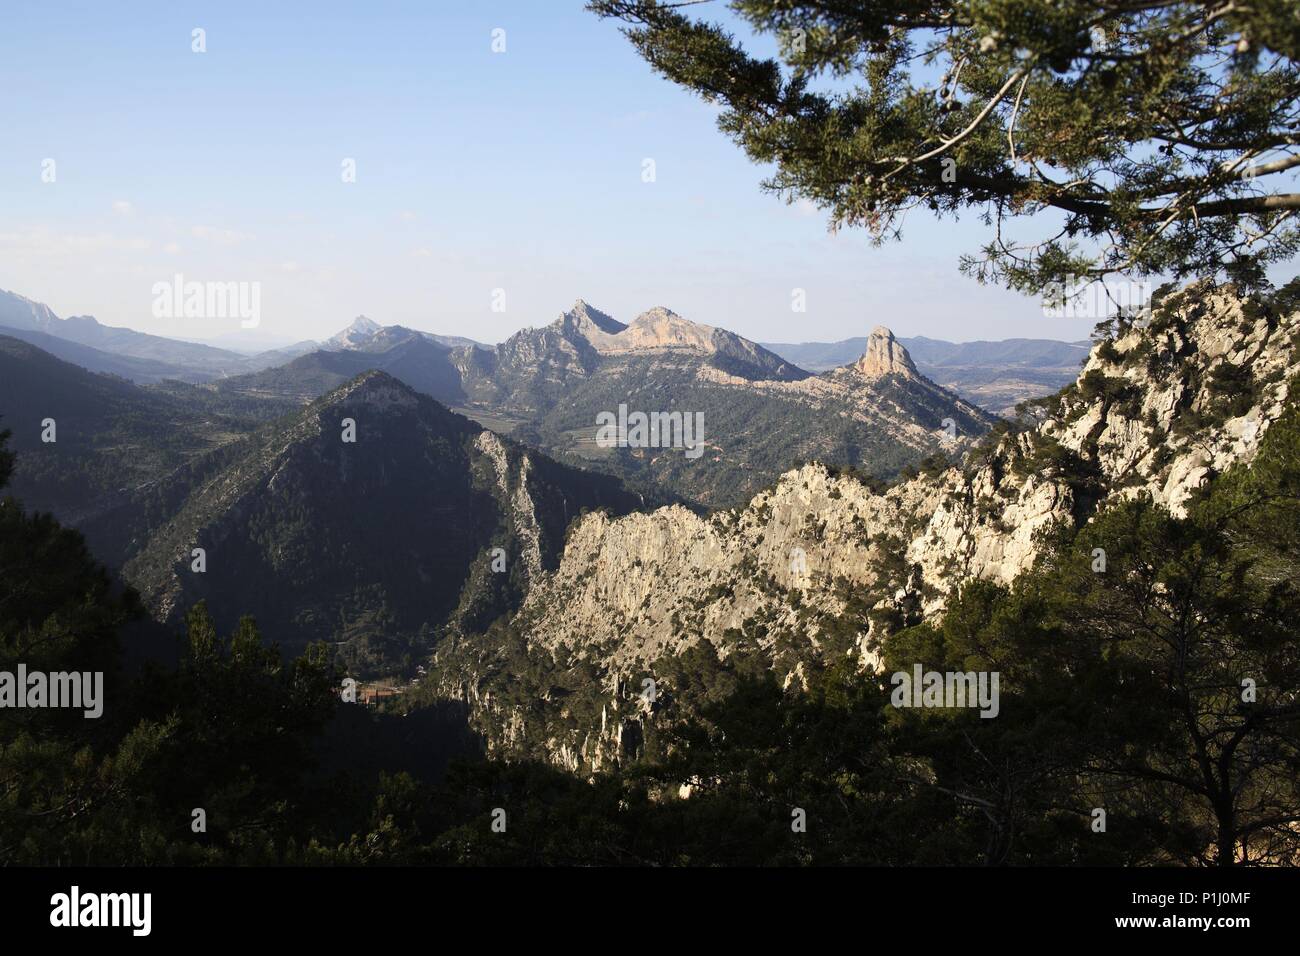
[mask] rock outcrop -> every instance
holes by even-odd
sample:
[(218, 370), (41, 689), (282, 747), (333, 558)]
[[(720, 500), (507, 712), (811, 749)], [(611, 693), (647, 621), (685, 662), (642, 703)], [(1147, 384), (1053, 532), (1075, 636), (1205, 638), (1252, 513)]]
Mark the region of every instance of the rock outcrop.
[(655, 307), (641, 314), (626, 326), (590, 308), (580, 299), (573, 309), (562, 316), (559, 322), (577, 331), (602, 355), (614, 356), (661, 351), (685, 351), (719, 360), (735, 374), (754, 380), (793, 381), (808, 378), (811, 374), (800, 369), (759, 345), (726, 330), (688, 320), (664, 307)]
[[(637, 703), (636, 688), (666, 660), (701, 645), (722, 660), (735, 653), (761, 654), (786, 683), (797, 682), (808, 665), (847, 656), (863, 667), (873, 667), (882, 620), (914, 620), (939, 612), (955, 588), (974, 577), (1009, 583), (1035, 562), (1039, 531), (1055, 522), (1085, 522), (1105, 501), (1146, 493), (1178, 514), (1199, 484), (1236, 463), (1251, 461), (1264, 434), (1293, 398), (1287, 388), (1300, 372), (1300, 311), (1282, 316), (1232, 290), (1203, 283), (1164, 298), (1149, 314), (1095, 345), (1077, 382), (1038, 406), (1032, 425), (989, 438), (956, 467), (936, 469), (878, 492), (857, 478), (813, 463), (789, 472), (743, 507), (701, 516), (677, 506), (618, 518), (590, 513), (571, 529), (558, 569), (537, 579), (513, 626), (525, 637), (531, 658), (605, 674), (603, 707), (626, 715)], [(506, 709), (481, 715), (480, 725), (499, 748), (523, 747), (576, 770), (593, 769), (622, 752), (604, 716), (601, 730), (575, 716), (570, 701), (530, 731)], [(444, 659), (437, 678), (454, 697), (471, 684), (491, 685), (491, 646), (470, 644)], [(906, 374), (911, 362), (885, 329), (877, 329), (862, 361), (838, 377)], [(495, 729), (515, 727), (508, 742)]]
[(323, 349), (334, 350), (356, 348), (364, 344), (382, 328), (378, 323), (363, 315), (357, 317), (349, 326), (322, 343)]
[(891, 330), (883, 326), (877, 326), (872, 330), (863, 354), (853, 368), (866, 378), (873, 379), (888, 375), (899, 375), (910, 378), (917, 375), (916, 367), (907, 351), (897, 340)]
[[(740, 505), (799, 461), (818, 460), (859, 467), (876, 475), (893, 475), (909, 464), (938, 453), (954, 454), (993, 425), (995, 418), (921, 376), (891, 335), (867, 354), (875, 373), (868, 375), (851, 366), (814, 376), (750, 341), (723, 329), (691, 321), (663, 307), (650, 309), (626, 326), (580, 299), (551, 325), (517, 332), (492, 353), (461, 349), (448, 356), (460, 377), (467, 411), (495, 429), (514, 422), (515, 434), (556, 458), (578, 454), (594, 467), (620, 477), (659, 502), (679, 500), (706, 507)], [(622, 405), (635, 412), (691, 415), (704, 423), (706, 451), (691, 460), (659, 446), (619, 448), (611, 453), (595, 450), (599, 414), (614, 414)]]

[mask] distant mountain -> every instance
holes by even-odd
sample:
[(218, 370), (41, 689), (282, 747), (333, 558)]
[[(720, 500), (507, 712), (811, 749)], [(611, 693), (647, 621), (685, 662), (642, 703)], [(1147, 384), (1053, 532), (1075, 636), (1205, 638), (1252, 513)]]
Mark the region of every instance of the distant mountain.
[[(482, 627), (519, 600), (532, 577), (555, 567), (568, 523), (585, 509), (608, 508), (621, 515), (640, 503), (610, 478), (564, 467), (480, 427), (382, 372), (369, 371), (327, 394), (293, 417), (266, 427), (221, 456), (213, 468), (176, 477), (185, 492), (171, 517), (154, 531), (124, 572), (161, 620), (174, 620), (203, 598), (221, 615), (248, 613), (289, 647), (320, 638), (343, 644), (351, 664), (362, 669), (392, 663), (416, 649), (428, 650), (438, 630), (453, 620), (466, 627)], [(206, 571), (193, 572), (191, 553), (196, 546), (206, 551)], [(493, 572), (491, 549), (503, 548), (503, 571)], [(355, 444), (343, 441), (344, 420), (355, 422)]]
[(293, 344), (266, 351), (256, 353), (247, 357), (243, 366), (245, 373), (262, 370), (282, 365), (302, 355), (319, 350), (319, 344), (312, 340), (304, 340)]
[(919, 364), (932, 367), (974, 367), (978, 366), (1016, 368), (1058, 368), (1071, 367), (1076, 373), (1089, 354), (1092, 344), (1089, 340), (1073, 342), (1039, 339), (1017, 338), (995, 341), (975, 341), (956, 343), (922, 337), (915, 337), (903, 340)]
[(359, 347), (383, 327), (363, 315), (358, 317), (345, 329), (321, 343), (321, 347), (327, 349), (346, 349)]
[(493, 349), (463, 337), (438, 335), (395, 326), (385, 327), (363, 316), (323, 343), (308, 340), (260, 350), (258, 334), (243, 330), (229, 333), (221, 338), (231, 346), (224, 349), (211, 344), (140, 333), (130, 329), (101, 325), (94, 317), (83, 316), (61, 319), (46, 305), (0, 289), (0, 333), (21, 338), (92, 371), (116, 374), (145, 385), (171, 379), (197, 384), (252, 373), (283, 365), (309, 352), (360, 349), (382, 352), (402, 338), (416, 336), (447, 349), (466, 347)]
[(0, 290), (0, 326), (24, 330), (41, 331), (61, 321), (48, 306), (8, 291)]
[(466, 357), (474, 363), (463, 369), (466, 391), (474, 401), (531, 417), (543, 412), (600, 368), (639, 358), (658, 358), (668, 361), (684, 356), (692, 363), (752, 380), (794, 380), (809, 375), (761, 347), (722, 329), (691, 322), (662, 307), (648, 311), (626, 326), (580, 299), (551, 325), (521, 330), (499, 345), (490, 357)]
[[(977, 341), (957, 343), (923, 337), (899, 338), (912, 356), (920, 372), (966, 399), (998, 414), (1010, 414), (1019, 401), (1053, 393), (1075, 380), (1081, 363), (1086, 359), (1091, 345), (1090, 341), (1068, 342), (1053, 340), (1018, 338), (996, 341)], [(866, 347), (866, 338), (851, 338), (832, 343), (769, 343), (765, 347), (790, 361), (812, 370), (823, 371), (852, 362)]]
[[(473, 345), (446, 348), (424, 333), (398, 326), (383, 327), (362, 316), (327, 342), (328, 346), (275, 367), (204, 386), (221, 395), (309, 401), (367, 369), (383, 370), (418, 391), (456, 407), (485, 426), (516, 437), (558, 459), (621, 477), (654, 501), (680, 499), (708, 506), (743, 501), (792, 464), (814, 458), (890, 475), (930, 453), (956, 451), (962, 440), (985, 432), (993, 419), (923, 377), (887, 329), (863, 348), (869, 359), (878, 347), (891, 352), (879, 367), (869, 362), (853, 373), (816, 376), (732, 332), (688, 320), (666, 308), (653, 308), (626, 325), (580, 299), (547, 327), (523, 329), (492, 350)], [(596, 440), (599, 415), (617, 414), (620, 408), (633, 412), (700, 416), (706, 433), (699, 453), (687, 456), (682, 448), (601, 444)]]
[[(898, 345), (899, 366), (879, 375), (850, 374), (814, 376), (759, 345), (723, 330), (690, 321), (664, 308), (651, 309), (626, 326), (581, 300), (549, 326), (517, 332), (492, 354), (452, 353), (468, 397), (468, 413), (514, 428), (517, 436), (564, 460), (584, 459), (593, 467), (617, 474), (640, 489), (663, 489), (708, 507), (743, 502), (796, 462), (813, 459), (861, 467), (884, 477), (929, 454), (958, 449), (962, 438), (982, 434), (994, 419), (901, 365), (909, 361)], [(666, 447), (602, 447), (597, 440), (598, 416), (616, 413), (620, 408), (647, 413), (677, 413), (702, 416), (705, 449), (694, 457)], [(958, 442), (948, 442), (947, 419)]]
[(0, 326), (0, 334), (26, 342), (49, 354), (93, 372), (119, 376), (137, 383), (154, 383), (175, 378), (177, 374), (177, 367), (168, 363), (108, 352), (42, 332)]
[(449, 358), (451, 350), (411, 330), (390, 327), (360, 338), (361, 348), (316, 350), (292, 359), (285, 364), (211, 383), (207, 387), (219, 394), (277, 398), (305, 404), (368, 370), (385, 371), (414, 389), (448, 404), (461, 404), (465, 399), (460, 374)]
[[(799, 461), (814, 459), (858, 467), (885, 478), (933, 453), (956, 453), (963, 442), (986, 431), (994, 419), (932, 382), (888, 330), (862, 341), (863, 349), (843, 364), (845, 371), (815, 375), (769, 349), (723, 329), (690, 320), (664, 307), (651, 308), (626, 325), (581, 300), (547, 327), (523, 329), (495, 348), (398, 326), (384, 326), (363, 315), (319, 345), (309, 342), (250, 356), (99, 325), (93, 318), (61, 320), (40, 304), (6, 293), (0, 316), (30, 326), (18, 335), (51, 337), (38, 343), (88, 368), (155, 385), (175, 380), (199, 386), (194, 392), (168, 382), (163, 389), (172, 397), (247, 421), (263, 421), (290, 405), (308, 403), (366, 371), (384, 371), (419, 392), (461, 410), (485, 426), (513, 436), (561, 460), (619, 477), (653, 501), (682, 500), (708, 507), (741, 503)], [(598, 441), (598, 422), (618, 413), (687, 417), (705, 431), (689, 456), (678, 441)], [(896, 350), (884, 360), (890, 371), (875, 374), (875, 348)], [(267, 400), (269, 411), (258, 413), (250, 404)]]
[(314, 341), (296, 341), (267, 331), (267, 326), (260, 325), (255, 328), (230, 331), (210, 338), (200, 337), (178, 336), (183, 340), (238, 353), (247, 356), (259, 355), (274, 351), (289, 350), (305, 346), (309, 349), (314, 349), (320, 346)]
[[(46, 306), (13, 293), (0, 290), (0, 327), (22, 331), (40, 332), (101, 351), (155, 363), (168, 368), (168, 376), (187, 381), (203, 381), (240, 371), (246, 357), (235, 352), (214, 348), (210, 346), (141, 333), (130, 329), (102, 325), (91, 316), (76, 316), (66, 319), (59, 318)], [(147, 374), (151, 375), (157, 370), (154, 366)]]
[(803, 343), (762, 343), (765, 348), (800, 367), (816, 372), (825, 371), (854, 362), (863, 352), (867, 343), (867, 336), (861, 336), (830, 343), (811, 342)]
[(386, 338), (391, 342), (395, 335), (415, 335), (450, 349), (465, 347), (476, 347), (491, 350), (496, 346), (485, 345), (469, 338), (435, 334), (398, 326), (383, 326), (363, 315), (357, 317), (348, 327), (315, 347), (328, 350), (357, 349), (380, 352), (387, 346), (376, 346), (376, 338), (382, 341)]
[(420, 332), (425, 338), (452, 349), (459, 348), (472, 347), (489, 351), (495, 351), (496, 345), (482, 343), (475, 340), (459, 336), (435, 334), (424, 332)]
[(807, 377), (807, 373), (760, 346), (725, 330), (690, 321), (663, 307), (656, 307), (640, 315), (627, 327), (590, 308), (579, 299), (570, 315), (575, 329), (603, 356), (659, 351), (683, 351), (707, 355), (711, 365), (730, 374), (746, 378), (768, 380), (796, 380)]
[[(62, 522), (83, 528), (102, 559), (114, 565), (122, 561), (137, 517), (151, 506), (143, 504), (153, 486), (190, 462), (251, 430), (257, 422), (241, 415), (78, 367), (17, 338), (0, 334), (0, 427), (12, 431), (11, 447), (19, 454), (11, 491), (30, 508), (53, 512)], [(42, 441), (47, 419), (53, 422), (52, 442)]]
[[(981, 340), (959, 343), (918, 336), (899, 338), (920, 367), (964, 366), (1041, 367), (1057, 368), (1072, 364), (1077, 368), (1086, 358), (1092, 343), (1088, 340), (1073, 342), (1045, 339), (1014, 338), (994, 341)], [(764, 343), (765, 348), (804, 368), (819, 372), (850, 363), (866, 348), (867, 337), (857, 337), (830, 343)]]

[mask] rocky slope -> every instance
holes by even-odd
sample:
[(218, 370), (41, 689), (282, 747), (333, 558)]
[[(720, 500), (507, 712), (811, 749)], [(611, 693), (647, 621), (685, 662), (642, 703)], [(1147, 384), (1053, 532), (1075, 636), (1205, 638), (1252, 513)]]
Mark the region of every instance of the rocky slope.
[[(732, 658), (758, 659), (789, 683), (836, 658), (848, 655), (865, 668), (874, 665), (876, 644), (895, 627), (939, 611), (952, 590), (971, 577), (1008, 582), (1034, 563), (1037, 531), (1057, 522), (1082, 522), (1107, 498), (1146, 493), (1178, 513), (1199, 484), (1238, 461), (1249, 461), (1266, 431), (1290, 400), (1289, 385), (1300, 372), (1300, 315), (1293, 304), (1239, 298), (1231, 289), (1203, 284), (1163, 297), (1150, 313), (1095, 346), (1076, 383), (1039, 406), (1029, 428), (1001, 428), (955, 468), (934, 469), (879, 493), (857, 478), (814, 463), (789, 472), (743, 507), (701, 517), (679, 506), (618, 518), (590, 514), (572, 529), (558, 569), (536, 581), (509, 631), (456, 641), (441, 650), (428, 692), (469, 701), (492, 747), (502, 751), (533, 754), (576, 770), (592, 770), (635, 751), (654, 712), (688, 680), (676, 663), (688, 657), (706, 670)], [(861, 363), (873, 372), (901, 361), (883, 338)], [(657, 702), (640, 693), (646, 678), (656, 679)], [(581, 694), (582, 676), (600, 692)], [(532, 689), (511, 686), (525, 673)]]
[[(665, 490), (686, 501), (710, 507), (739, 505), (791, 466), (810, 459), (855, 466), (878, 475), (891, 475), (930, 454), (958, 452), (967, 439), (984, 434), (995, 419), (921, 376), (887, 328), (868, 341), (869, 366), (850, 367), (815, 376), (793, 366), (758, 345), (720, 329), (688, 321), (666, 309), (651, 309), (626, 326), (581, 301), (549, 327), (522, 331), (498, 348), (494, 356), (464, 356), (460, 361), (471, 413), (515, 416), (517, 436), (553, 455), (617, 475), (649, 495)], [(702, 416), (706, 452), (692, 459), (665, 447), (601, 449), (596, 442), (598, 415), (615, 413), (621, 407), (646, 413), (677, 412)], [(889, 352), (881, 365), (875, 360), (879, 348)]]
[[(160, 621), (175, 621), (199, 600), (207, 600), (218, 620), (229, 627), (238, 615), (251, 614), (287, 648), (323, 638), (339, 645), (354, 667), (390, 667), (433, 643), (438, 630), (450, 623), (469, 629), (480, 627), (518, 603), (533, 578), (557, 564), (564, 528), (584, 509), (608, 507), (622, 514), (638, 503), (611, 479), (565, 468), (479, 427), (384, 373), (369, 371), (320, 399), (296, 416), (269, 426), (172, 478), (170, 517), (149, 536), (123, 571)], [(204, 569), (196, 570), (191, 552), (204, 549)], [(504, 549), (500, 564), (494, 568), (492, 548)], [(346, 441), (349, 420), (356, 441)]]
[[(577, 326), (578, 331), (600, 354), (611, 355), (665, 351), (686, 351), (706, 356), (710, 363), (740, 377), (767, 380), (796, 380), (808, 377), (807, 373), (760, 346), (729, 331), (691, 321), (664, 307), (656, 307), (643, 313), (626, 326), (616, 323), (611, 326), (585, 322)], [(572, 312), (583, 313), (591, 309), (580, 299)]]

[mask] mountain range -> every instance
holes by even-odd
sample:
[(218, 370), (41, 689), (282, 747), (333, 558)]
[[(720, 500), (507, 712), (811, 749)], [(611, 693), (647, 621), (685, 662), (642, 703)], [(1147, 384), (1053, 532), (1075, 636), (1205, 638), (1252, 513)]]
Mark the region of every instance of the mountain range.
[[(123, 570), (162, 621), (175, 620), (199, 599), (211, 607), (252, 614), (291, 647), (323, 638), (348, 648), (347, 658), (359, 672), (415, 654), (436, 644), (440, 629), (452, 621), (460, 629), (480, 628), (519, 601), (533, 577), (555, 566), (568, 522), (590, 508), (625, 514), (640, 503), (612, 478), (568, 468), (492, 433), (380, 371), (367, 371), (296, 413), (254, 431), (205, 466), (169, 475), (166, 493), (178, 502), (167, 519), (149, 532)], [(194, 573), (192, 551), (205, 549), (204, 572)]]
[[(274, 627), (285, 647), (298, 648), (313, 640), (330, 640), (359, 674), (400, 661), (415, 648), (429, 648), (450, 621), (463, 628), (490, 620), (520, 601), (532, 576), (554, 566), (569, 521), (590, 508), (625, 514), (641, 502), (611, 477), (560, 465), (449, 410), (382, 371), (365, 371), (307, 406), (271, 400), (218, 401), (206, 390), (148, 388), (79, 368), (12, 337), (0, 336), (0, 406), (18, 459), (13, 491), (29, 507), (53, 512), (83, 532), (94, 551), (141, 592), (158, 621), (172, 623), (198, 600), (207, 600), (224, 626), (248, 611)], [(355, 442), (343, 440), (347, 420), (355, 424)], [(201, 570), (195, 570), (194, 549), (204, 551)]]
[[(42, 305), (8, 292), (0, 295), (0, 330), (72, 363), (164, 390), (176, 398), (196, 398), (214, 408), (248, 410), (259, 401), (305, 405), (366, 371), (379, 370), (480, 422), (572, 465), (617, 476), (648, 500), (712, 507), (739, 503), (796, 462), (815, 459), (851, 466), (886, 479), (930, 454), (952, 454), (990, 427), (995, 417), (927, 378), (888, 329), (880, 326), (863, 343), (862, 355), (888, 354), (886, 363), (847, 362), (840, 368), (815, 374), (730, 331), (692, 321), (659, 306), (625, 324), (580, 300), (549, 325), (522, 330), (496, 346), (379, 323), (363, 316), (323, 342), (304, 342), (252, 356), (101, 325), (90, 317), (62, 320)], [(597, 442), (597, 418), (624, 408), (635, 414), (692, 416), (703, 423), (702, 451), (689, 457), (670, 447)]]
[[(523, 330), (494, 348), (360, 319), (323, 343), (251, 356), (100, 325), (90, 318), (62, 320), (39, 304), (8, 294), (2, 319), (26, 328), (0, 327), (0, 402), (18, 459), (12, 485), (20, 500), (81, 530), (97, 555), (139, 590), (159, 621), (171, 622), (200, 599), (223, 614), (254, 613), (290, 648), (318, 638), (331, 641), (358, 672), (380, 672), (433, 646), (446, 628), (468, 631), (519, 605), (537, 574), (554, 570), (569, 522), (586, 509), (617, 516), (648, 505), (678, 501), (696, 509), (741, 503), (803, 460), (825, 460), (884, 478), (931, 456), (947, 462), (992, 425), (995, 418), (929, 381), (886, 327), (874, 329), (857, 361), (821, 374), (810, 373), (738, 335), (655, 308), (624, 324), (580, 300), (548, 326)], [(699, 422), (697, 449), (596, 439), (600, 416), (625, 409)], [(495, 547), (506, 557), (502, 571), (486, 571)], [(340, 438), (344, 420), (354, 423), (356, 444)]]
[[(324, 342), (306, 341), (250, 354), (244, 349), (235, 350), (187, 340), (140, 333), (130, 329), (104, 325), (91, 316), (59, 317), (46, 305), (0, 289), (0, 327), (4, 334), (27, 341), (61, 358), (93, 371), (118, 375), (144, 385), (169, 380), (197, 383), (221, 380), (278, 366), (309, 352), (351, 348), (350, 335), (360, 342), (381, 327), (361, 316), (349, 328)], [(461, 337), (414, 333), (447, 347), (476, 344)], [(237, 337), (242, 344), (256, 339), (248, 334)]]
[[(220, 345), (153, 336), (103, 325), (87, 315), (60, 320), (46, 305), (0, 289), (0, 325), (6, 332), (91, 370), (112, 373), (145, 384), (171, 379), (197, 383), (214, 381), (280, 366), (308, 353), (363, 348), (375, 353), (388, 338), (374, 336), (386, 327), (363, 315), (334, 335), (322, 341), (307, 340), (260, 350), (256, 331), (223, 336)], [(1043, 339), (1017, 339), (955, 343), (918, 336), (897, 339), (911, 355), (921, 373), (989, 411), (1005, 414), (1020, 400), (1051, 392), (1072, 380), (1091, 343)], [(694, 337), (696, 347), (716, 350), (706, 339), (716, 332), (725, 340), (720, 350), (753, 358), (761, 348), (776, 357), (758, 361), (778, 366), (781, 359), (795, 368), (817, 373), (852, 364), (867, 349), (867, 335), (831, 343), (750, 343), (724, 330), (710, 330)], [(471, 347), (493, 352), (499, 347), (460, 337), (392, 327), (450, 349)], [(624, 326), (606, 316), (600, 321), (615, 324), (587, 326), (594, 333), (616, 335)], [(580, 301), (574, 308), (588, 310), (587, 323), (597, 312)], [(647, 341), (642, 331), (629, 338), (628, 345)], [(679, 344), (689, 348), (693, 336), (687, 333)], [(606, 343), (605, 351), (618, 351)], [(669, 310), (658, 310), (670, 318)]]
[[(742, 501), (795, 462), (817, 458), (888, 476), (930, 454), (951, 452), (991, 427), (993, 417), (922, 377), (905, 359), (872, 368), (856, 364), (817, 376), (730, 332), (689, 321), (665, 308), (650, 309), (626, 325), (580, 300), (548, 326), (521, 330), (490, 352), (479, 349), (455, 349), (449, 359), (460, 369), (465, 413), (499, 427), (565, 461), (578, 461), (619, 476), (646, 495), (665, 489), (685, 501), (709, 507)], [(696, 459), (670, 448), (602, 447), (596, 440), (598, 416), (623, 407), (644, 413), (677, 412), (702, 415), (705, 451)], [(894, 341), (887, 328), (874, 333), (882, 341)]]
[[(1148, 310), (1103, 329), (1073, 383), (997, 421), (935, 384), (887, 327), (873, 328), (856, 360), (814, 375), (757, 344), (656, 308), (626, 325), (581, 302), (544, 328), (524, 330), (496, 349), (439, 343), (411, 330), (356, 322), (344, 337), (272, 369), (206, 382), (141, 384), (87, 369), (0, 332), (0, 405), (16, 456), (11, 498), (0, 499), (17, 598), (66, 602), (36, 629), (15, 617), (14, 634), (86, 637), (77, 654), (115, 641), (76, 609), (98, 590), (117, 593), (109, 574), (67, 578), (68, 560), (94, 568), (79, 538), (21, 507), (54, 511), (126, 585), (122, 619), (140, 595), (153, 620), (120, 635), (131, 656), (155, 664), (181, 628), (190, 648), (173, 684), (165, 668), (142, 666), (135, 702), (161, 727), (193, 704), (163, 783), (189, 781), (189, 763), (230, 768), (236, 795), (246, 776), (242, 730), (218, 759), (193, 760), (193, 745), (257, 715), (257, 741), (295, 735), (294, 699), (345, 718), (317, 744), (340, 765), (360, 761), (381, 779), (374, 847), (401, 813), (401, 835), (457, 858), (466, 837), (503, 803), (525, 838), (586, 828), (563, 859), (601, 858), (610, 833), (640, 860), (645, 830), (668, 834), (664, 862), (709, 860), (719, 819), (800, 858), (808, 846), (790, 826), (791, 807), (804, 810), (833, 846), (904, 862), (978, 859), (987, 834), (1025, 821), (1025, 860), (1200, 860), (1213, 842), (1235, 845), (1197, 772), (1244, 780), (1240, 833), (1254, 860), (1294, 860), (1289, 817), (1278, 841), (1254, 833), (1295, 800), (1294, 699), (1300, 545), (1295, 534), (1300, 453), (1300, 283), (1260, 295), (1206, 282), (1157, 295)], [(607, 461), (558, 461), (544, 450), (629, 401), (646, 409), (703, 409), (705, 455), (654, 449), (680, 466), (618, 477)], [(901, 712), (889, 684), (922, 669), (1000, 676), (987, 710), (946, 704), (932, 714)], [(911, 465), (889, 480), (833, 459), (780, 464), (797, 442), (833, 453), (873, 428)], [(740, 503), (704, 508), (705, 475), (725, 476), (727, 494), (776, 472)], [(1099, 843), (1087, 808), (1108, 807), (1116, 831), (1154, 837)], [(339, 704), (338, 675), (365, 682), (376, 711)], [(451, 783), (433, 795), (393, 773), (422, 766)], [(411, 377), (499, 425), (491, 429), (397, 376)], [(1190, 725), (1228, 743), (1212, 762), (1185, 733)], [(351, 784), (320, 780), (330, 813)], [(25, 574), (63, 547), (49, 580)], [(546, 823), (557, 793), (570, 825)], [(462, 802), (449, 823), (422, 815)], [(676, 842), (684, 824), (696, 835), (686, 856)], [(954, 827), (935, 842), (913, 845), (933, 828)], [(652, 480), (664, 504), (634, 486)], [(183, 792), (179, 808), (208, 798)]]

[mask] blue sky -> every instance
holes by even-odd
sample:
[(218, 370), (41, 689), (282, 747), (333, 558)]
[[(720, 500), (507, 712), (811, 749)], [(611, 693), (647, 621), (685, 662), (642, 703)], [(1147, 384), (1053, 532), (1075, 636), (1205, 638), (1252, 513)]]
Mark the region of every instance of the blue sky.
[[(716, 128), (714, 109), (652, 73), (611, 22), (600, 22), (575, 0), (517, 2), (97, 3), (9, 0), (0, 34), (0, 286), (49, 304), (59, 315), (92, 314), (104, 322), (177, 337), (210, 338), (238, 331), (238, 320), (157, 319), (150, 312), (153, 284), (179, 273), (188, 280), (260, 282), (266, 344), (331, 335), (361, 312), (379, 321), (497, 342), (519, 328), (550, 322), (579, 296), (626, 322), (655, 304), (762, 341), (836, 340), (888, 324), (896, 333), (962, 340), (1019, 336), (1084, 339), (1093, 320), (1044, 318), (1036, 301), (961, 277), (958, 254), (976, 250), (986, 234), (973, 215), (958, 223), (910, 219), (902, 242), (875, 249), (864, 232), (828, 234), (822, 213), (760, 192), (762, 173)], [(206, 30), (206, 54), (190, 50), (195, 27)], [(356, 160), (356, 183), (342, 183), (341, 163)], [(505, 29), (506, 52), (492, 53), (492, 30)], [(795, 288), (806, 290), (807, 312), (790, 309)], [(57, 181), (41, 182), (42, 161), (53, 158)], [(491, 311), (494, 289), (505, 289), (505, 312)], [(645, 159), (655, 161), (655, 182), (642, 182)]]

